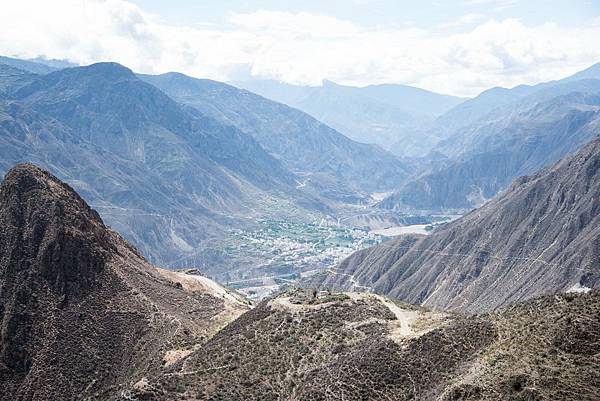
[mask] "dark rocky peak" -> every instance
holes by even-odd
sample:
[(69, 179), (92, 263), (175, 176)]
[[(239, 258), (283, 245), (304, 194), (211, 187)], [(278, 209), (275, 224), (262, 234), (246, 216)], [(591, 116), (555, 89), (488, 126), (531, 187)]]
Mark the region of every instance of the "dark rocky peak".
[(10, 287), (15, 284), (25, 282), (29, 285), (20, 288), (48, 287), (63, 302), (83, 294), (95, 283), (97, 277), (102, 271), (108, 255), (114, 248), (109, 239), (110, 234), (97, 213), (70, 187), (49, 173), (31, 164), (20, 164), (9, 171), (0, 187), (0, 226), (3, 234), (0, 240), (0, 295), (10, 295)]
[(163, 270), (150, 265), (135, 249), (114, 232), (107, 229), (96, 212), (66, 184), (32, 164), (20, 164), (9, 171), (0, 189), (0, 400), (106, 400), (124, 384), (136, 383), (144, 376), (160, 370), (167, 363), (173, 363), (181, 357), (184, 345), (204, 341), (224, 324), (247, 309), (242, 299), (235, 298), (223, 299), (220, 287), (206, 279), (199, 281), (183, 273)]

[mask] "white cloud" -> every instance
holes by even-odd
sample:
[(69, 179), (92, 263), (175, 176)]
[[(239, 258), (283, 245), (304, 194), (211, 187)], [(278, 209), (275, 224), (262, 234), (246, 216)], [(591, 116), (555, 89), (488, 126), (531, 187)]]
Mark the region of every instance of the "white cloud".
[(58, 0), (50, 2), (22, 0), (4, 4), (0, 19), (0, 54), (28, 57), (42, 56), (65, 59), (84, 64), (105, 60), (117, 61), (139, 72), (156, 73), (177, 70), (194, 76), (225, 80), (232, 80), (249, 73), (257, 77), (274, 78), (292, 83), (317, 84), (326, 79), (342, 83), (359, 85), (372, 83), (395, 82), (415, 85), (442, 92), (463, 95), (473, 95), (491, 86), (510, 86), (563, 77), (600, 60), (600, 47), (596, 44), (600, 33), (600, 24), (571, 28), (549, 23), (529, 27), (515, 19), (485, 20), (479, 14), (465, 15), (460, 22), (470, 24), (468, 30), (450, 34), (407, 27), (361, 26), (329, 16), (264, 10), (252, 13), (231, 15), (229, 26), (196, 25), (192, 27), (168, 25), (125, 0)]
[(271, 11), (261, 10), (252, 13), (244, 14), (235, 14), (230, 18), (230, 22), (242, 28), (277, 35), (285, 35), (286, 37), (297, 38), (311, 37), (314, 38), (342, 38), (359, 33), (359, 29), (354, 24), (331, 17), (323, 15), (316, 15), (304, 12), (295, 13), (276, 11)]

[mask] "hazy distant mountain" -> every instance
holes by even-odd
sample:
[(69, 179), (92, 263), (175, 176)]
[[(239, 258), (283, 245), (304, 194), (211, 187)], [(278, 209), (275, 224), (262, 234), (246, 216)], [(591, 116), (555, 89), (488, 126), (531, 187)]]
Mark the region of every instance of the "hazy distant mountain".
[(0, 400), (12, 401), (18, 399), (43, 400), (105, 399), (144, 377), (157, 372), (185, 355), (185, 348), (191, 343), (200, 345), (226, 324), (248, 309), (235, 295), (205, 278), (155, 268), (116, 233), (108, 229), (97, 214), (68, 186), (35, 166), (28, 164), (11, 168), (0, 188), (0, 305)]
[(322, 277), (322, 286), (348, 290), (354, 288), (367, 289), (428, 307), (458, 309), (471, 312), (487, 311), (538, 295), (600, 286), (600, 139), (596, 139), (574, 155), (533, 176), (520, 178), (505, 192), (482, 207), (424, 237), (402, 236), (395, 240), (356, 253), (348, 258), (329, 274)]
[[(526, 88), (527, 94), (522, 93), (525, 87), (495, 92), (503, 93), (510, 98), (501, 105), (495, 104), (491, 112), (469, 124), (462, 124), (436, 146), (435, 151), (449, 157), (436, 163), (399, 189), (395, 194), (381, 203), (384, 208), (447, 209), (467, 209), (477, 206), (508, 186), (514, 179), (522, 175), (533, 173), (575, 151), (582, 145), (597, 135), (600, 118), (600, 79), (568, 79)], [(468, 103), (483, 105), (491, 92), (487, 93), (458, 107), (464, 111)], [(456, 121), (470, 121), (468, 117), (461, 116), (456, 109), (453, 115)]]
[(36, 63), (45, 65), (54, 69), (55, 70), (67, 68), (77, 67), (81, 65), (62, 59), (50, 59), (43, 57), (37, 57), (26, 60), (28, 61)]
[(128, 68), (112, 63), (101, 63), (90, 66), (66, 69), (45, 75), (32, 75), (15, 83), (0, 104), (0, 147), (2, 172), (17, 162), (33, 161), (46, 167), (74, 185), (102, 214), (109, 224), (121, 231), (152, 259), (168, 265), (203, 264), (204, 241), (219, 235), (225, 228), (241, 224), (239, 218), (282, 213), (262, 205), (277, 200), (283, 200), (290, 205), (287, 216), (293, 215), (295, 209), (306, 214), (326, 207), (313, 197), (296, 189), (299, 178), (266, 152), (254, 139), (232, 126), (224, 124), (194, 109), (182, 107), (158, 89), (140, 80)]
[(4, 56), (0, 56), (0, 63), (6, 65), (26, 71), (31, 73), (38, 74), (46, 74), (57, 70), (61, 68), (61, 67), (52, 66), (45, 63), (41, 62), (43, 59), (30, 60), (26, 60), (8, 57)]
[(303, 112), (235, 87), (215, 81), (196, 79), (177, 73), (170, 73), (157, 76), (142, 75), (141, 78), (151, 83), (175, 99), (219, 120), (233, 125), (252, 136), (268, 151), (290, 169), (301, 176), (303, 180), (316, 186), (320, 192), (335, 198), (346, 198), (362, 191), (382, 191), (393, 187), (404, 181), (412, 170), (410, 165), (376, 146), (358, 143), (349, 139)]
[(361, 88), (339, 85), (329, 81), (324, 81), (322, 86), (314, 87), (296, 86), (269, 80), (251, 80), (234, 84), (273, 100), (286, 104), (304, 111), (336, 129), (354, 140), (365, 143), (375, 143), (399, 155), (406, 156), (422, 156), (441, 138), (426, 129), (435, 118), (465, 100), (454, 96), (443, 95), (408, 86), (391, 84), (366, 86)]
[(473, 124), (480, 120), (485, 119), (493, 118), (497, 108), (505, 106), (542, 90), (557, 85), (585, 79), (600, 79), (600, 62), (586, 69), (564, 79), (533, 85), (520, 85), (510, 89), (496, 87), (485, 91), (476, 97), (468, 100), (452, 108), (438, 118), (437, 121), (439, 125), (448, 129), (455, 129)]

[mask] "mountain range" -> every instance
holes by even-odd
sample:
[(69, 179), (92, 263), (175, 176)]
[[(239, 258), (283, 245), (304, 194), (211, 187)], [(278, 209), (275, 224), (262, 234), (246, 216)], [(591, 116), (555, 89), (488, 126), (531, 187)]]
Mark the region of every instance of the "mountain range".
[(5, 94), (1, 102), (2, 118), (0, 125), (3, 156), (0, 165), (5, 172), (15, 162), (32, 161), (42, 164), (73, 184), (113, 225), (136, 243), (151, 259), (172, 262), (193, 252), (201, 242), (223, 231), (223, 227), (240, 210), (249, 215), (262, 199), (286, 197), (292, 192), (298, 205), (306, 202), (313, 211), (325, 206), (309, 196), (296, 191), (296, 176), (266, 152), (250, 137), (231, 126), (223, 124), (195, 110), (184, 108), (155, 87), (140, 80), (127, 68), (109, 62), (88, 66), (61, 70), (45, 75), (18, 75), (14, 81), (4, 86)]
[[(375, 146), (354, 142), (302, 112), (219, 82), (195, 79), (178, 74), (158, 76), (139, 76), (117, 63), (100, 63), (89, 66), (58, 69), (46, 66), (32, 68), (36, 63), (9, 59), (11, 65), (0, 64), (0, 172), (5, 172), (16, 163), (28, 161), (40, 164), (71, 184), (98, 210), (107, 222), (135, 244), (150, 260), (174, 267), (199, 266), (215, 275), (225, 273), (230, 262), (218, 245), (230, 230), (255, 227), (255, 218), (289, 219), (310, 222), (335, 217), (340, 205), (366, 203), (371, 192), (385, 191), (398, 186), (414, 171), (414, 166)], [(55, 70), (44, 74), (33, 73), (47, 68)]]
[[(0, 379), (4, 388), (0, 399), (223, 400), (311, 399), (324, 400), (524, 400), (565, 399), (592, 400), (598, 399), (599, 284), (600, 140), (598, 136), (596, 81), (588, 76), (548, 85), (497, 107), (494, 121), (489, 115), (436, 138), (429, 170), (418, 172), (423, 163), (393, 156), (376, 146), (357, 143), (302, 112), (232, 86), (173, 73), (157, 76), (138, 75), (118, 64), (104, 63), (37, 74), (14, 65), (0, 65), (0, 166), (7, 174), (0, 190)], [(207, 258), (207, 242), (231, 228), (252, 224), (252, 216), (315, 218), (331, 214), (344, 202), (362, 207), (367, 194), (417, 182), (446, 167), (448, 174), (428, 183), (427, 195), (441, 182), (449, 190), (438, 198), (414, 198), (423, 209), (468, 207), (494, 197), (461, 218), (437, 228), (429, 235), (405, 235), (357, 252), (329, 271), (306, 281), (324, 291), (292, 289), (254, 305), (193, 269), (165, 270), (151, 265), (141, 254), (172, 265), (213, 262), (205, 271), (227, 270), (229, 265)], [(27, 159), (52, 169), (82, 193), (32, 164), (12, 165)], [(576, 151), (572, 156), (509, 185), (513, 177), (536, 169)], [(473, 182), (488, 185), (463, 204), (460, 197)], [(102, 217), (138, 245), (133, 246), (103, 223)], [(382, 201), (381, 207), (397, 208), (397, 193)]]
[(236, 294), (193, 272), (175, 272), (152, 267), (136, 249), (103, 224), (101, 219), (70, 186), (32, 164), (22, 164), (11, 169), (0, 187), (0, 354), (0, 400), (104, 399), (109, 400), (267, 400), (286, 399), (309, 400), (508, 400), (575, 399), (585, 401), (598, 399), (598, 359), (600, 292), (543, 296), (489, 314), (469, 316), (445, 312), (436, 312), (372, 294), (317, 292), (313, 290), (291, 290), (252, 307)]
[(403, 182), (414, 171), (410, 162), (403, 162), (391, 154), (376, 146), (356, 142), (350, 139), (305, 113), (280, 103), (274, 102), (246, 90), (242, 90), (216, 81), (196, 79), (175, 72), (156, 76), (146, 75), (139, 76), (144, 80), (154, 85), (179, 102), (193, 107), (201, 112), (228, 123), (249, 134), (274, 157), (278, 159), (292, 171), (303, 178), (303, 182), (316, 186), (320, 193), (334, 194), (338, 192), (343, 196), (351, 196), (362, 191), (374, 191), (393, 188)]
[(445, 130), (444, 137), (432, 150), (435, 160), (381, 203), (381, 207), (390, 209), (467, 210), (482, 204), (507, 187), (515, 179), (523, 175), (531, 174), (577, 150), (584, 144), (596, 136), (599, 122), (600, 66), (596, 65), (565, 79), (532, 86), (521, 86), (511, 89), (495, 88), (462, 103), (438, 118), (436, 131)]
[(379, 144), (393, 153), (413, 158), (414, 171), (410, 178), (403, 181), (388, 198), (377, 204), (379, 208), (411, 213), (436, 212), (463, 212), (481, 205), (509, 186), (513, 180), (523, 175), (531, 174), (575, 151), (595, 136), (597, 125), (598, 96), (600, 92), (600, 65), (596, 64), (567, 78), (533, 85), (521, 85), (511, 89), (501, 88), (490, 89), (471, 99), (454, 98), (400, 85), (375, 85), (359, 88), (340, 85), (327, 81), (321, 86), (301, 87), (268, 80), (248, 80), (234, 84), (302, 110), (359, 141)]
[[(250, 265), (262, 266), (264, 260), (234, 261), (222, 243), (235, 230), (259, 230), (259, 219), (347, 224), (365, 229), (407, 221), (405, 213), (418, 214), (452, 210), (464, 211), (486, 203), (519, 176), (531, 174), (573, 152), (598, 134), (599, 81), (597, 65), (563, 80), (511, 89), (494, 89), (455, 106), (457, 100), (413, 88), (391, 85), (351, 88), (327, 82), (309, 103), (317, 105), (317, 97), (327, 98), (325, 90), (335, 94), (332, 98), (360, 99), (382, 102), (395, 108), (420, 109), (434, 125), (427, 129), (437, 138), (434, 144), (424, 146), (431, 152), (418, 159), (395, 156), (378, 146), (355, 142), (306, 113), (248, 91), (219, 82), (193, 78), (177, 73), (143, 76), (115, 63), (100, 63), (84, 67), (61, 68), (63, 64), (41, 64), (30, 61), (4, 58), (0, 66), (0, 173), (17, 163), (30, 160), (48, 169), (77, 189), (100, 213), (107, 223), (134, 243), (149, 260), (172, 267), (196, 266), (218, 279), (245, 278)], [(307, 95), (304, 87), (279, 88), (297, 99)], [(375, 200), (391, 190), (392, 194), (375, 205)]]

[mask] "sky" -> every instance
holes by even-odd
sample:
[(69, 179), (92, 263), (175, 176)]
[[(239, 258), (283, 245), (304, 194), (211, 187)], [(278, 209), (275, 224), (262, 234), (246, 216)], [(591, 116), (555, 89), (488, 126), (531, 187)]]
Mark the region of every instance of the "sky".
[(88, 0), (18, 1), (0, 0), (0, 55), (24, 58), (41, 57), (66, 60), (83, 65), (101, 61), (116, 61), (142, 73), (182, 72), (192, 76), (230, 82), (249, 79), (273, 79), (297, 85), (319, 85), (325, 79), (342, 84), (359, 86), (384, 83), (399, 83), (460, 96), (473, 96), (493, 86), (511, 87), (562, 78), (600, 61), (600, 0), (442, 0), (420, 1), (396, 0), (211, 0)]

